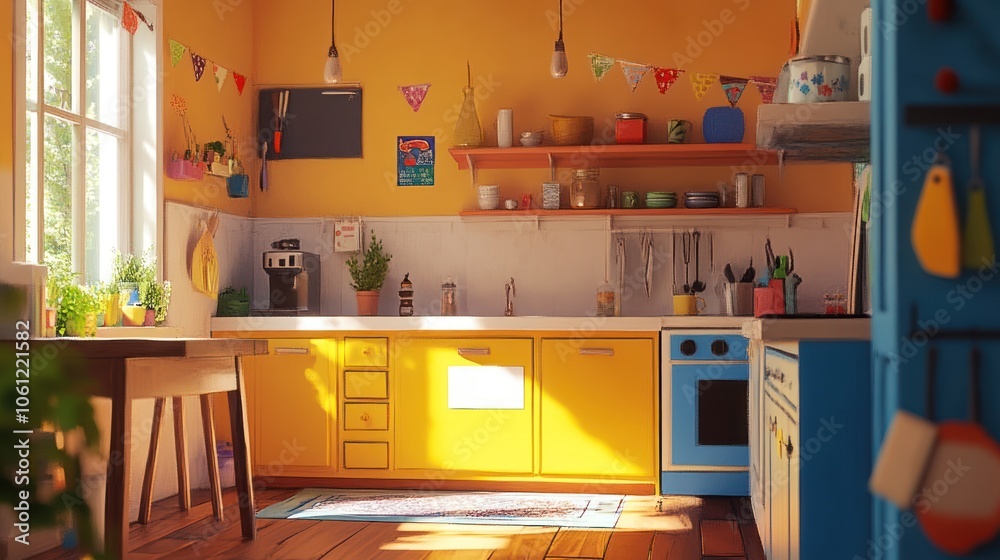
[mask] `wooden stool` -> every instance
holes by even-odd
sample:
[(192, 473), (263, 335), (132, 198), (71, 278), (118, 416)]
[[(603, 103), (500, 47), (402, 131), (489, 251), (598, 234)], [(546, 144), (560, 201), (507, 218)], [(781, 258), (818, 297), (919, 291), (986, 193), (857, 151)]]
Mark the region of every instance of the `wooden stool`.
[[(223, 520), (222, 493), (215, 438), (212, 394), (201, 394), (200, 398), (204, 436), (214, 518), (219, 521)], [(150, 521), (152, 487), (155, 474), (158, 442), (166, 398), (156, 398), (154, 408), (147, 461), (142, 484), (139, 517), (139, 523), (146, 524)], [(178, 496), (180, 508), (185, 511), (190, 508), (190, 485), (186, 449), (185, 424), (183, 410), (183, 401), (181, 396), (173, 396), (172, 400), (174, 421), (174, 428), (178, 475)]]

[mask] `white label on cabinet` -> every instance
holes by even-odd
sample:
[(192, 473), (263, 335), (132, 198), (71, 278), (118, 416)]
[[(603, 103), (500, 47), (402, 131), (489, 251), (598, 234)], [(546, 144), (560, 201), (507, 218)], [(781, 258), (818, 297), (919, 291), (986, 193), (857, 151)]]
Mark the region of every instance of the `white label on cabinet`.
[(448, 368), (448, 408), (453, 409), (524, 409), (524, 367), (483, 366), (453, 366)]

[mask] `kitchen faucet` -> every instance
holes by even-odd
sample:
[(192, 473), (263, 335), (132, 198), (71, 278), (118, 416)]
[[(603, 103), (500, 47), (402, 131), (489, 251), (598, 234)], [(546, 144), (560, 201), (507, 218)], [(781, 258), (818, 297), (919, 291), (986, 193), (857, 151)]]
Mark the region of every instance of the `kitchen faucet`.
[(506, 299), (505, 312), (505, 316), (510, 317), (514, 315), (514, 313), (512, 297), (516, 297), (516, 290), (514, 280), (512, 276), (509, 282), (505, 284)]

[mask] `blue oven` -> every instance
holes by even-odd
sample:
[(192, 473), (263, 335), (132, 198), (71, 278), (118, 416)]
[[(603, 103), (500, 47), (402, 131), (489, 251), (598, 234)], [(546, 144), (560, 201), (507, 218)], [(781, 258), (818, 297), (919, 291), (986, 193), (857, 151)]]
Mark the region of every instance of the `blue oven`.
[(664, 330), (662, 336), (661, 490), (663, 494), (749, 496), (749, 439), (748, 383), (749, 379), (748, 342), (743, 336), (732, 331), (707, 331), (685, 332)]

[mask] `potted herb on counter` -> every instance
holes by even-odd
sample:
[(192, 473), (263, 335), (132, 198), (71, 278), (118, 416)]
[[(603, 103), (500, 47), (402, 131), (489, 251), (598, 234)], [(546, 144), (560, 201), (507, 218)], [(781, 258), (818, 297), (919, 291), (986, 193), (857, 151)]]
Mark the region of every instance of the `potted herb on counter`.
[(171, 285), (169, 281), (160, 283), (154, 280), (140, 285), (140, 299), (142, 306), (146, 308), (143, 326), (153, 326), (162, 324), (166, 318), (171, 295)]
[(386, 278), (392, 255), (384, 252), (381, 240), (377, 239), (373, 230), (371, 239), (361, 261), (355, 256), (348, 259), (347, 264), (352, 280), (350, 287), (356, 291), (358, 312), (359, 316), (374, 316), (378, 314), (378, 301), (381, 288)]
[(96, 330), (97, 326), (96, 317), (100, 309), (99, 299), (91, 288), (74, 283), (61, 287), (56, 320), (56, 332), (61, 336), (85, 336), (89, 337), (96, 336)]

